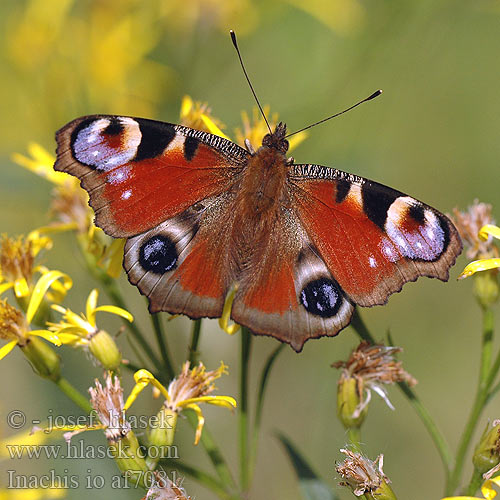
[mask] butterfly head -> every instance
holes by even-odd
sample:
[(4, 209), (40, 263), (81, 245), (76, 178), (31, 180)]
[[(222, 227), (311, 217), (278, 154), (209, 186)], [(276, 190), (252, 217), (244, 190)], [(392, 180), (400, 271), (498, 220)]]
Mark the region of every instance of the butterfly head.
[(262, 142), (262, 146), (263, 146), (275, 149), (281, 153), (285, 155), (289, 147), (289, 142), (285, 139), (286, 133), (286, 125), (281, 122), (277, 124), (274, 132), (265, 135)]

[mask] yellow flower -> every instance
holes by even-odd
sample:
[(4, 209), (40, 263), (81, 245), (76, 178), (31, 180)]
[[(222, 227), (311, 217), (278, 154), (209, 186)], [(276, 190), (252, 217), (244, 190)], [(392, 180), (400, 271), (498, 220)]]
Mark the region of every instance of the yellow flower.
[(142, 390), (150, 384), (160, 391), (165, 398), (164, 407), (177, 415), (187, 408), (195, 411), (198, 421), (195, 437), (195, 445), (199, 442), (204, 424), (204, 416), (198, 404), (205, 403), (232, 409), (236, 408), (237, 404), (234, 398), (227, 396), (209, 396), (215, 389), (213, 382), (223, 374), (227, 374), (227, 368), (221, 361), (221, 366), (216, 370), (208, 372), (202, 362), (190, 370), (188, 360), (183, 366), (180, 374), (171, 381), (167, 389), (147, 370), (138, 370), (134, 375), (136, 384), (125, 404), (125, 409), (129, 408)]
[[(0, 349), (0, 360), (10, 353), (16, 345), (22, 350), (23, 354), (27, 357), (37, 374), (43, 377), (56, 381), (60, 378), (60, 365), (59, 358), (55, 352), (46, 344), (40, 340), (40, 337), (50, 342), (55, 345), (61, 345), (59, 338), (54, 333), (47, 330), (32, 330), (28, 327), (30, 321), (28, 315), (26, 317), (18, 310), (8, 304), (6, 300), (0, 300), (0, 337), (9, 342)], [(32, 305), (34, 294), (29, 305), (28, 310), (32, 309), (31, 317), (35, 314), (36, 308), (34, 311)]]
[(190, 96), (185, 95), (182, 100), (181, 105), (180, 118), (181, 124), (203, 131), (205, 131), (224, 138), (230, 140), (228, 136), (224, 134), (221, 129), (225, 127), (224, 126), (221, 121), (211, 115), (211, 109), (207, 103), (203, 103), (199, 101), (193, 101)]
[(33, 286), (33, 275), (37, 272), (41, 272), (42, 276), (48, 271), (42, 266), (34, 266), (35, 258), (43, 248), (51, 248), (53, 242), (47, 237), (42, 237), (35, 231), (26, 237), (20, 236), (15, 239), (3, 234), (0, 238), (0, 294), (13, 287), (16, 297), (28, 297)]
[[(462, 279), (470, 276), (480, 271), (491, 270), (500, 268), (500, 258), (491, 258), (479, 259), (468, 264), (459, 276), (458, 279)], [(500, 228), (490, 224), (481, 228), (478, 234), (480, 240), (485, 241), (491, 240), (491, 236), (500, 240)], [(492, 253), (494, 252), (493, 247), (497, 250), (495, 255), (498, 255), (498, 250), (491, 243), (490, 248)]]
[(441, 499), (444, 500), (476, 500), (479, 498), (483, 498), (487, 500), (491, 500), (497, 496), (497, 492), (495, 490), (494, 486), (500, 487), (500, 475), (492, 478), (485, 481), (481, 487), (481, 492), (483, 497), (460, 496), (448, 497)]
[(56, 333), (61, 342), (64, 344), (87, 347), (89, 350), (105, 369), (113, 371), (118, 370), (122, 359), (121, 354), (113, 338), (104, 330), (97, 327), (96, 322), (96, 312), (108, 312), (119, 316), (131, 322), (133, 321), (133, 316), (127, 311), (119, 307), (111, 305), (105, 305), (97, 307), (98, 291), (95, 289), (89, 294), (86, 305), (86, 315), (82, 314), (78, 315), (70, 310), (59, 305), (55, 304), (51, 307), (63, 315), (63, 319), (58, 323), (48, 323), (50, 330)]

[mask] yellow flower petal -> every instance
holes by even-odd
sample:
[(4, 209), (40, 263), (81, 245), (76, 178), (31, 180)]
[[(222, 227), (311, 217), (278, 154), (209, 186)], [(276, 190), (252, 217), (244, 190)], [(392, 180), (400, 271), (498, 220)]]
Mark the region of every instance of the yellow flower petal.
[(29, 335), (37, 336), (43, 338), (48, 341), (57, 346), (61, 346), (63, 344), (62, 343), (59, 337), (55, 333), (48, 330), (30, 330)]
[(201, 397), (192, 398), (181, 401), (178, 406), (184, 407), (188, 407), (192, 404), (199, 403), (205, 403), (232, 409), (236, 408), (237, 406), (236, 400), (234, 398), (227, 396), (199, 396)]
[(168, 400), (170, 400), (170, 397), (166, 388), (154, 377), (152, 373), (144, 369), (142, 369), (135, 372), (134, 377), (136, 384), (132, 390), (124, 405), (124, 410), (128, 409), (133, 403), (137, 398), (140, 393), (145, 388), (150, 384), (157, 388), (164, 396)]
[(25, 278), (20, 278), (15, 280), (14, 285), (14, 290), (16, 297), (20, 298), (21, 297), (25, 297), (29, 295), (29, 287)]
[(186, 408), (191, 409), (196, 413), (198, 420), (198, 422), (195, 434), (195, 439), (194, 443), (196, 446), (199, 442), (201, 438), (202, 431), (205, 421), (205, 419), (201, 410), (199, 406), (195, 404), (191, 404), (186, 407)]
[(95, 328), (96, 324), (95, 317), (95, 310), (97, 303), (99, 293), (97, 289), (93, 289), (90, 293), (86, 302), (86, 317), (88, 322)]
[[(492, 486), (500, 486), (500, 475), (485, 481), (481, 487), (482, 494), (486, 500), (491, 500), (497, 496), (497, 492)], [(453, 497), (447, 497), (441, 500), (476, 500), (480, 497), (460, 496), (455, 496)]]
[(486, 500), (490, 500), (496, 497), (497, 493), (494, 488), (493, 490), (493, 485), (500, 486), (500, 475), (485, 481), (481, 487), (481, 491)]
[(14, 283), (9, 283), (11, 282), (7, 283), (0, 284), (0, 295), (11, 288), (14, 287)]
[(231, 140), (227, 135), (223, 133), (221, 129), (214, 123), (214, 121), (204, 114), (201, 114), (201, 118), (205, 125), (212, 134), (219, 136), (228, 140)]
[(72, 285), (72, 279), (66, 274), (59, 271), (49, 271), (38, 280), (33, 290), (26, 314), (26, 319), (30, 324), (47, 291), (56, 280), (62, 280), (63, 285), (68, 291)]
[(229, 323), (232, 306), (234, 299), (238, 287), (239, 286), (235, 285), (230, 292), (227, 297), (224, 304), (222, 316), (219, 319), (219, 325), (224, 331), (230, 335), (235, 334), (240, 328), (239, 324), (234, 323), (230, 325)]
[(500, 258), (494, 258), (490, 259), (485, 259), (474, 261), (467, 265), (457, 279), (463, 279), (468, 277), (476, 273), (476, 272), (494, 269), (500, 268)]
[(108, 312), (119, 316), (129, 321), (129, 322), (133, 322), (134, 320), (133, 315), (124, 309), (121, 308), (116, 306), (108, 305), (103, 305), (103, 306), (96, 307), (95, 312), (103, 311), (104, 312)]
[(483, 226), (479, 232), (479, 237), (484, 241), (488, 240), (489, 235), (490, 235), (498, 239), (500, 239), (500, 228), (494, 225), (485, 225), (487, 226)]
[(192, 109), (193, 105), (193, 101), (191, 97), (187, 95), (184, 95), (182, 99), (181, 104), (181, 108), (180, 115), (181, 119), (189, 114)]
[(0, 349), (0, 360), (2, 359), (10, 353), (17, 344), (17, 340), (13, 340), (9, 342), (1, 348)]
[(306, 131), (302, 131), (292, 136), (292, 137), (289, 141), (289, 151), (291, 151), (294, 149), (307, 138), (308, 135)]

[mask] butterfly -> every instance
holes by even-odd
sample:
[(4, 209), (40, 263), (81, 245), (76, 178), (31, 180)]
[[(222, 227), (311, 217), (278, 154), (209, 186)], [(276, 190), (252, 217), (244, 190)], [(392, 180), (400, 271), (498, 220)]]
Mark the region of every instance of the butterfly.
[(112, 237), (126, 238), (123, 264), (129, 279), (149, 300), (150, 312), (180, 313), (193, 318), (221, 316), (226, 298), (231, 291), (235, 291), (230, 317), (256, 334), (269, 335), (289, 344), (299, 353), (308, 339), (335, 335), (349, 323), (356, 305), (367, 307), (386, 303), (389, 296), (420, 276), (436, 277), (445, 282), (462, 246), (457, 230), (445, 215), (406, 194), (347, 172), (314, 164), (297, 164), (287, 156), (286, 126), (280, 122), (263, 140), (257, 152), (247, 145), (247, 149), (221, 137), (180, 125), (124, 116), (96, 115), (77, 118), (57, 132), (57, 158), (54, 168), (79, 178), (95, 212), (95, 223)]

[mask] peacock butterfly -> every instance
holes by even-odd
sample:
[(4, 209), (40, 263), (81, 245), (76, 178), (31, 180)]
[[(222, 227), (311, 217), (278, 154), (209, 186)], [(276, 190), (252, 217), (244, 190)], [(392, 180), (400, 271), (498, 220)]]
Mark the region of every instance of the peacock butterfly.
[(96, 224), (112, 237), (127, 238), (123, 263), (129, 279), (150, 300), (150, 312), (182, 313), (192, 318), (221, 316), (227, 293), (237, 286), (231, 313), (232, 319), (257, 334), (270, 335), (289, 344), (299, 353), (307, 339), (335, 335), (349, 323), (356, 304), (365, 307), (386, 303), (390, 294), (400, 291), (404, 284), (421, 276), (435, 277), (444, 281), (462, 248), (457, 230), (445, 215), (413, 198), (381, 184), (336, 169), (313, 164), (296, 164), (292, 158), (287, 159), (286, 126), (281, 123), (263, 139), (262, 145), (256, 152), (248, 145), (247, 150), (221, 137), (180, 125), (124, 116), (95, 115), (78, 118), (57, 131), (57, 159), (54, 168), (78, 177), (89, 196)]

